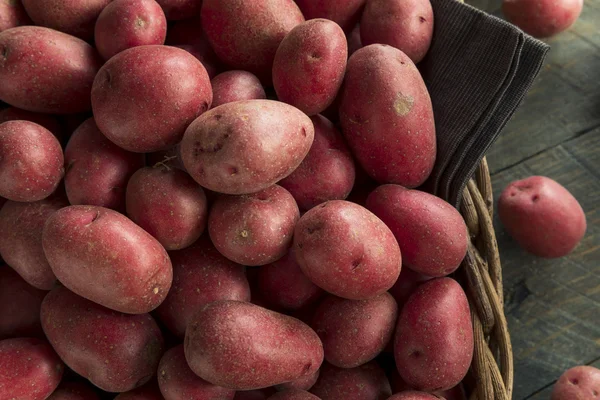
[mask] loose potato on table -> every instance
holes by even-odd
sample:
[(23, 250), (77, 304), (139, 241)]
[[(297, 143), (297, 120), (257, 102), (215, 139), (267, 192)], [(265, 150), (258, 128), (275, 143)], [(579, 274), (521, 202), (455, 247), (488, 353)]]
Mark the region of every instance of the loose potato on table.
[(307, 20), (318, 18), (322, 18), (332, 20), (342, 27), (346, 31), (350, 31), (359, 19), (364, 7), (366, 0), (338, 0), (334, 1), (328, 0), (295, 0)]
[(27, 14), (20, 0), (0, 0), (0, 32), (12, 28), (23, 25), (31, 25), (32, 23), (31, 19)]
[(164, 12), (168, 20), (179, 20), (196, 17), (199, 15), (201, 8), (202, 0), (157, 0)]
[(213, 100), (212, 107), (214, 108), (220, 105), (236, 101), (256, 99), (266, 99), (265, 91), (259, 79), (253, 74), (249, 72), (240, 70), (233, 70), (224, 72), (214, 77), (211, 81), (213, 92)]
[(50, 131), (60, 142), (63, 140), (66, 133), (58, 120), (54, 115), (33, 112), (13, 107), (0, 110), (0, 124), (4, 122), (18, 120), (26, 120), (40, 125)]
[(279, 392), (268, 398), (268, 400), (320, 400), (318, 397), (306, 391), (297, 389), (292, 389), (280, 392)]
[(316, 384), (311, 388), (310, 392), (314, 394), (319, 398), (323, 400), (386, 400), (392, 394), (389, 382), (383, 369), (374, 361), (355, 368), (340, 368), (324, 363), (321, 369), (320, 376)]
[(527, 33), (535, 37), (542, 38), (546, 38), (567, 30), (577, 20), (581, 13), (583, 8), (584, 0), (504, 0), (502, 3), (502, 11), (507, 20), (516, 25)]
[(600, 393), (600, 369), (590, 366), (576, 366), (564, 372), (555, 384), (552, 393), (550, 400), (593, 400), (597, 399)]
[(57, 389), (57, 390), (53, 392), (47, 400), (100, 400), (100, 397), (98, 395), (90, 385), (82, 382), (72, 381), (74, 382), (65, 382), (63, 381)]

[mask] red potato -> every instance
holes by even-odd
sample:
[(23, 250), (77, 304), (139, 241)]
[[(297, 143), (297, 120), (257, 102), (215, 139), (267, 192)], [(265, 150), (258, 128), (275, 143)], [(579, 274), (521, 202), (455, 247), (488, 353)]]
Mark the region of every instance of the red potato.
[(0, 196), (14, 201), (31, 202), (44, 199), (54, 192), (62, 179), (64, 172), (64, 160), (61, 145), (53, 134), (42, 126), (35, 123), (23, 120), (17, 120), (0, 123)]
[(292, 389), (280, 392), (279, 392), (268, 398), (268, 400), (320, 400), (318, 397), (306, 391), (297, 389)]
[(12, 28), (19, 26), (26, 25), (31, 25), (32, 23), (31, 19), (27, 14), (22, 4), (21, 0), (0, 0), (0, 32)]
[(171, 252), (170, 256), (173, 264), (173, 282), (171, 290), (164, 301), (156, 310), (156, 315), (176, 336), (183, 338), (188, 324), (196, 312), (208, 303), (218, 300), (229, 300), (250, 301), (250, 289), (244, 267), (225, 258), (216, 250), (208, 238), (201, 238), (197, 243), (183, 250)]
[(353, 159), (343, 138), (332, 122), (320, 115), (311, 117), (315, 131), (314, 140), (309, 152), (298, 168), (287, 177), (278, 183), (288, 190), (294, 197), (300, 209), (308, 210), (319, 204), (329, 200), (342, 200), (346, 198), (354, 186), (355, 178), (355, 168)]
[(265, 389), (257, 390), (241, 391), (237, 391), (234, 397), (234, 400), (265, 400), (271, 395), (275, 392), (269, 388)]
[(50, 131), (60, 142), (64, 139), (65, 133), (61, 125), (56, 117), (52, 115), (40, 113), (37, 113), (20, 109), (15, 107), (10, 107), (0, 111), (0, 124), (4, 122), (18, 120), (26, 120), (40, 125)]
[(187, 128), (181, 146), (181, 153), (184, 165), (192, 177), (202, 186), (217, 192), (229, 194), (245, 194), (258, 192), (269, 187), (292, 173), (300, 164), (308, 152), (314, 138), (314, 128), (310, 118), (299, 110), (287, 104), (269, 100), (246, 100), (222, 105), (207, 112), (198, 118)]
[(349, 31), (359, 21), (366, 0), (339, 0), (335, 1), (325, 0), (295, 0), (307, 20), (318, 18), (322, 18), (332, 20), (342, 27), (344, 30)]
[(191, 369), (199, 376), (213, 384), (238, 390), (248, 390), (262, 388), (288, 382), (314, 373), (321, 365), (323, 358), (323, 350), (321, 342), (315, 332), (299, 320), (249, 303), (234, 301), (217, 301), (204, 306), (194, 317), (187, 328), (185, 340), (185, 355)]
[(213, 99), (212, 108), (216, 107), (220, 105), (236, 101), (256, 99), (266, 99), (265, 91), (259, 79), (253, 74), (246, 71), (234, 70), (224, 72), (214, 77), (211, 81), (213, 92)]
[(165, 400), (186, 400), (190, 399), (205, 400), (232, 400), (235, 394), (234, 390), (229, 389), (213, 385), (194, 374), (189, 367), (185, 358), (184, 349), (184, 345), (179, 345), (166, 352), (160, 362), (158, 369), (158, 383), (162, 394)]
[(445, 276), (455, 271), (460, 265), (466, 254), (469, 242), (469, 234), (464, 220), (458, 211), (448, 203), (441, 199), (428, 193), (416, 190), (410, 190), (398, 185), (382, 185), (373, 191), (367, 199), (367, 208), (380, 218), (391, 229), (402, 251), (403, 261), (406, 266), (417, 272), (434, 277)]
[(0, 210), (0, 253), (1, 257), (30, 285), (41, 290), (50, 290), (55, 284), (56, 278), (44, 254), (42, 244), (42, 232), (47, 219), (56, 211), (63, 207), (68, 205), (65, 199), (57, 195), (50, 198), (35, 202), (27, 203), (8, 201)]
[(364, 47), (353, 54), (349, 59), (344, 85), (342, 89), (339, 113), (344, 135), (357, 160), (371, 177), (382, 183), (396, 183), (410, 188), (419, 186), (430, 176), (436, 157), (436, 138), (434, 120), (430, 96), (417, 68), (407, 55), (392, 47), (378, 44)]
[(394, 347), (395, 359), (399, 374), (406, 383), (417, 390), (432, 392), (450, 389), (460, 383), (466, 374), (472, 361), (474, 341), (469, 305), (464, 291), (457, 282), (449, 278), (437, 278), (424, 283), (416, 289), (402, 309), (396, 328)]
[(212, 91), (206, 70), (198, 60), (183, 50), (167, 46), (152, 45), (135, 47), (122, 51), (108, 61), (100, 70), (94, 81), (92, 92), (92, 107), (97, 125), (109, 140), (127, 150), (137, 152), (149, 152), (161, 150), (171, 147), (180, 141), (188, 125), (198, 116), (211, 107)]
[(285, 37), (277, 49), (273, 64), (273, 84), (279, 100), (295, 106), (310, 116), (323, 112), (332, 104), (341, 86), (344, 76), (348, 54), (346, 38), (342, 29), (334, 22), (324, 19), (315, 19), (304, 22), (292, 29)]
[(600, 370), (591, 366), (576, 366), (564, 372), (554, 386), (551, 396), (551, 400), (593, 400), (597, 399), (600, 393)]
[(146, 167), (135, 172), (129, 181), (126, 193), (127, 215), (137, 224), (153, 236), (168, 250), (177, 250), (187, 247), (196, 241), (204, 232), (207, 222), (208, 209), (206, 196), (202, 188), (186, 173), (178, 169), (172, 169), (164, 165), (159, 165), (154, 167)]
[(573, 25), (580, 15), (583, 8), (584, 0), (503, 0), (502, 5), (502, 10), (507, 20), (516, 25), (527, 33), (535, 37), (542, 38), (546, 38), (564, 31)]
[(265, 83), (271, 83), (271, 71), (275, 54), (281, 42), (288, 32), (305, 20), (302, 13), (293, 0), (265, 0), (258, 2), (250, 2), (243, 0), (204, 0), (201, 12), (201, 22), (211, 45), (220, 59), (234, 69), (246, 70), (255, 74)]
[(184, 20), (182, 19), (197, 17), (200, 12), (202, 4), (202, 0), (157, 0), (166, 15), (168, 20)]
[(114, 0), (106, 6), (100, 14), (95, 25), (95, 43), (99, 53), (106, 61), (118, 53), (129, 48), (146, 45), (161, 45), (165, 42), (167, 30), (167, 21), (164, 13), (159, 4), (153, 0)]
[(252, 266), (264, 265), (275, 261), (283, 257), (291, 246), (295, 226), (300, 216), (298, 208), (292, 195), (280, 186), (274, 185), (257, 193), (239, 196), (233, 196), (223, 195), (217, 198), (210, 211), (208, 222), (208, 231), (212, 241), (219, 252), (229, 259), (243, 265)]
[(46, 222), (42, 237), (44, 252), (53, 271), (62, 284), (81, 296), (111, 309), (125, 313), (140, 314), (153, 310), (164, 300), (171, 286), (172, 280), (172, 268), (170, 260), (164, 248), (152, 236), (121, 214), (106, 208), (91, 206), (70, 206), (61, 209), (50, 216)]
[(387, 400), (439, 400), (439, 397), (426, 392), (410, 391), (405, 391), (394, 395)]
[(61, 358), (72, 370), (103, 390), (111, 392), (124, 392), (140, 386), (149, 381), (155, 374), (161, 357), (164, 351), (164, 342), (159, 328), (149, 314), (131, 315), (113, 311), (80, 297), (60, 285), (51, 291), (44, 299), (41, 309), (42, 326), (48, 339)]
[(276, 390), (280, 391), (293, 390), (291, 389), (298, 390), (302, 390), (307, 391), (311, 389), (314, 385), (318, 379), (319, 375), (319, 369), (314, 374), (303, 377), (293, 381), (280, 384), (275, 386)]
[(363, 47), (360, 30), (360, 25), (356, 25), (348, 37), (348, 53), (350, 57), (353, 54), (358, 50)]
[(65, 161), (66, 169), (64, 181), (67, 195), (72, 205), (91, 205), (104, 207), (121, 211), (125, 211), (125, 198), (127, 182), (133, 173), (144, 165), (144, 156), (141, 154), (129, 152), (121, 148), (110, 141), (100, 132), (93, 118), (89, 118), (80, 125), (73, 133), (65, 149)]
[(30, 338), (15, 338), (0, 341), (0, 399), (8, 399), (45, 400), (58, 386), (63, 375), (64, 365), (52, 348), (45, 340)]
[(152, 381), (147, 384), (143, 386), (118, 395), (114, 400), (164, 400), (158, 387), (155, 381)]
[(3, 61), (0, 65), (0, 100), (19, 108), (36, 112), (66, 114), (88, 111), (91, 107), (90, 94), (94, 78), (101, 65), (101, 61), (96, 52), (89, 44), (75, 37), (51, 29), (31, 26), (21, 26), (0, 33), (0, 48), (4, 54)]
[(310, 391), (321, 399), (326, 400), (385, 400), (392, 394), (389, 382), (384, 372), (374, 360), (359, 367), (346, 369), (336, 367), (324, 362), (319, 379)]
[(181, 159), (179, 148), (179, 144), (166, 150), (150, 153), (146, 153), (146, 161), (147, 165), (157, 167), (161, 166), (165, 166), (171, 168), (176, 168), (185, 171), (185, 168)]
[(100, 398), (96, 392), (91, 388), (91, 386), (82, 382), (63, 382), (58, 388), (57, 390), (53, 392), (47, 400), (100, 400)]
[(499, 198), (498, 211), (500, 219), (506, 230), (517, 242), (526, 251), (537, 256), (547, 258), (555, 258), (562, 257), (572, 252), (584, 236), (587, 228), (585, 213), (575, 197), (564, 187), (552, 179), (541, 176), (533, 176), (525, 179), (513, 182), (506, 187)]
[(399, 276), (401, 265), (401, 253), (393, 234), (382, 221), (364, 207), (346, 201), (334, 200), (322, 204), (312, 209), (302, 216), (296, 227), (294, 237), (294, 248), (298, 264), (310, 280), (328, 292), (347, 299), (360, 300), (376, 296), (390, 289)]
[[(467, 400), (467, 398), (462, 384), (460, 384), (448, 390), (434, 392), (433, 395), (438, 396), (434, 398), (436, 399), (441, 398), (445, 400)], [(413, 391), (414, 389), (410, 387), (407, 383), (403, 381), (396, 369), (391, 372), (390, 382), (392, 389), (392, 393), (397, 393), (409, 391)]]
[(393, 296), (400, 308), (404, 305), (414, 290), (421, 284), (433, 278), (414, 271), (409, 268), (402, 268), (400, 275), (393, 287), (389, 289), (389, 293)]
[(365, 45), (378, 44), (386, 44), (397, 48), (407, 55), (415, 63), (420, 62), (428, 52), (433, 35), (434, 17), (430, 0), (368, 0), (361, 19), (360, 26), (361, 41)]

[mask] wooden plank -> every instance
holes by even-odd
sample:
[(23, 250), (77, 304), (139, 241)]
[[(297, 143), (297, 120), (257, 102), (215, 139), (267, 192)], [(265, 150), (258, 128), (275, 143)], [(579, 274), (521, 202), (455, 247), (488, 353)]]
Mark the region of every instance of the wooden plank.
[(513, 342), (515, 361), (515, 400), (523, 399), (557, 379), (564, 370), (571, 366), (586, 363), (600, 355), (600, 139), (600, 128), (542, 153), (516, 166), (493, 176), (495, 199), (509, 182), (532, 175), (543, 175), (551, 177), (561, 183), (576, 196), (587, 214), (588, 230), (580, 246), (569, 256), (555, 260), (545, 260), (529, 255), (519, 248), (504, 230), (496, 217), (495, 224), (502, 259), (505, 287), (506, 311)]

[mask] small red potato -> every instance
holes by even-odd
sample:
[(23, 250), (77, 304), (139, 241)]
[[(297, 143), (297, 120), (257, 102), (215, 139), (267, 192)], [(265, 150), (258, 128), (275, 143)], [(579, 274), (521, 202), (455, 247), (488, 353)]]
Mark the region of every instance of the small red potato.
[(268, 400), (320, 400), (320, 398), (306, 391), (297, 389), (290, 389), (285, 391), (279, 392), (275, 394), (268, 398)]
[(185, 340), (185, 353), (189, 366), (197, 375), (213, 384), (238, 390), (249, 390), (272, 386), (298, 379), (315, 373), (319, 368), (323, 360), (323, 350), (321, 342), (316, 334), (309, 326), (294, 318), (248, 303), (236, 301), (217, 301), (204, 306), (194, 317), (187, 328)]
[(546, 38), (562, 32), (566, 30), (573, 25), (581, 13), (583, 8), (583, 0), (503, 0), (502, 6), (502, 10), (507, 20), (516, 25), (527, 33), (538, 38)]
[(294, 172), (278, 183), (288, 190), (294, 197), (300, 209), (308, 210), (328, 200), (342, 200), (346, 198), (354, 186), (355, 178), (355, 165), (349, 150), (342, 136), (331, 121), (320, 115), (311, 117), (315, 130), (314, 141), (306, 157)]
[(459, 284), (451, 278), (438, 278), (425, 282), (414, 291), (402, 309), (396, 328), (394, 347), (395, 359), (399, 374), (408, 385), (416, 389), (430, 392), (447, 390), (459, 384), (467, 373), (472, 360), (474, 341), (469, 305), (465, 293)]
[(110, 141), (100, 132), (93, 118), (89, 118), (80, 125), (73, 133), (65, 149), (65, 160), (66, 170), (64, 179), (67, 196), (71, 205), (89, 205), (105, 207), (121, 211), (125, 211), (125, 198), (127, 182), (133, 173), (144, 166), (144, 155), (127, 151), (121, 148)]
[(404, 265), (419, 273), (435, 277), (445, 276), (455, 271), (460, 265), (466, 254), (469, 242), (469, 235), (464, 220), (458, 211), (448, 203), (441, 199), (428, 193), (416, 190), (410, 190), (398, 185), (382, 185), (373, 191), (367, 199), (367, 208), (380, 218), (391, 229), (401, 249)]
[(414, 271), (407, 267), (403, 267), (401, 271), (400, 275), (393, 287), (389, 289), (389, 293), (394, 297), (400, 309), (406, 302), (414, 290), (421, 284), (433, 278)]
[(555, 258), (562, 257), (572, 252), (584, 236), (586, 231), (587, 225), (585, 213), (575, 197), (565, 188), (554, 180), (541, 176), (533, 176), (525, 179), (513, 182), (506, 187), (499, 199), (498, 208), (499, 217), (506, 230), (517, 242), (526, 251), (537, 256), (547, 258)]
[(222, 195), (217, 198), (210, 211), (208, 222), (208, 231), (212, 241), (219, 252), (229, 259), (242, 265), (253, 266), (265, 265), (281, 258), (287, 253), (291, 245), (295, 227), (300, 215), (295, 200), (289, 192), (280, 186), (274, 185), (264, 190), (253, 194), (237, 196)]
[(182, 19), (197, 17), (200, 13), (201, 8), (202, 4), (202, 0), (157, 0), (157, 1), (163, 9), (166, 16), (169, 21), (176, 20), (184, 20)]
[(297, 261), (302, 270), (313, 283), (336, 296), (356, 300), (367, 299), (378, 295), (391, 288), (399, 276), (401, 265), (401, 254), (397, 243), (388, 227), (370, 211), (356, 204), (340, 200), (334, 200), (322, 204), (305, 213), (296, 226), (294, 237), (294, 249)]
[(436, 156), (436, 135), (431, 100), (425, 84), (416, 67), (409, 57), (397, 49), (384, 45), (376, 44), (364, 47), (353, 54), (349, 59), (344, 84), (342, 88), (339, 113), (344, 135), (354, 155), (368, 174), (380, 183), (395, 183), (411, 188), (419, 186), (426, 180), (432, 171)]
[(259, 79), (253, 74), (246, 71), (234, 70), (224, 72), (214, 77), (211, 81), (213, 92), (213, 98), (212, 107), (214, 108), (220, 105), (236, 101), (256, 99), (266, 99), (265, 91)]
[(187, 128), (181, 146), (181, 154), (186, 169), (197, 182), (204, 187), (220, 193), (233, 194), (243, 194), (254, 193), (267, 188), (292, 173), (308, 153), (314, 137), (314, 128), (310, 118), (299, 110), (287, 104), (270, 100), (246, 100), (222, 105), (207, 112), (198, 118)]
[(397, 48), (407, 55), (415, 63), (419, 63), (425, 56), (429, 49), (433, 35), (434, 19), (432, 7), (429, 0), (368, 0), (365, 7), (360, 23), (361, 42), (365, 45), (378, 44), (386, 44)]
[(101, 61), (95, 50), (87, 43), (75, 37), (47, 28), (31, 26), (21, 26), (0, 33), (0, 52), (3, 56), (0, 65), (0, 100), (17, 107), (30, 111), (48, 113), (67, 114), (87, 111), (91, 108), (90, 94), (94, 78), (101, 65)]
[(4, 122), (18, 120), (26, 120), (40, 125), (48, 130), (60, 141), (62, 141), (65, 135), (63, 128), (58, 120), (55, 116), (47, 114), (33, 112), (13, 107), (0, 110), (0, 125)]
[(353, 54), (358, 50), (363, 47), (363, 42), (362, 44), (360, 29), (360, 25), (356, 25), (348, 37), (348, 53), (350, 57)]
[(323, 112), (332, 104), (341, 86), (344, 76), (348, 54), (347, 42), (343, 30), (334, 22), (324, 19), (315, 19), (304, 22), (292, 29), (285, 37), (277, 49), (273, 64), (273, 84), (279, 100), (295, 106), (310, 116)]
[(319, 375), (319, 369), (314, 374), (303, 377), (296, 380), (280, 384), (275, 386), (276, 390), (281, 391), (292, 390), (302, 390), (307, 391), (311, 389), (314, 385), (318, 379)]
[[(462, 383), (452, 388), (447, 390), (434, 392), (433, 395), (438, 396), (434, 398), (436, 399), (441, 398), (445, 400), (467, 400), (467, 399)], [(392, 389), (392, 393), (398, 393), (402, 392), (413, 391), (414, 389), (410, 387), (407, 383), (403, 381), (399, 374), (397, 370), (390, 371), (390, 382)]]
[(410, 391), (405, 391), (394, 395), (387, 400), (439, 400), (439, 397), (426, 392)]
[(91, 388), (91, 386), (82, 382), (64, 382), (60, 384), (57, 390), (53, 392), (47, 400), (100, 400), (100, 398), (96, 392)]
[(179, 251), (172, 251), (170, 255), (173, 265), (173, 283), (170, 291), (163, 303), (156, 309), (156, 316), (178, 337), (183, 338), (188, 324), (196, 312), (208, 303), (218, 300), (229, 300), (250, 301), (250, 287), (245, 274), (245, 268), (223, 257), (214, 247), (208, 238), (204, 237), (190, 247)]
[(12, 28), (19, 26), (26, 25), (31, 25), (32, 23), (31, 19), (27, 14), (22, 4), (21, 0), (0, 0), (0, 32)]
[(0, 196), (10, 200), (24, 202), (31, 202), (44, 199), (53, 193), (59, 184), (64, 174), (64, 160), (61, 145), (53, 134), (42, 126), (35, 123), (23, 120), (17, 120), (0, 123)]
[(60, 285), (51, 291), (44, 299), (41, 309), (42, 326), (48, 339), (61, 358), (71, 369), (103, 390), (111, 392), (124, 392), (140, 386), (149, 381), (155, 374), (161, 357), (164, 351), (164, 342), (159, 328), (149, 314), (129, 315), (110, 310), (78, 296)]
[(95, 43), (100, 55), (106, 60), (118, 53), (129, 48), (146, 45), (162, 45), (165, 41), (167, 30), (167, 23), (164, 12), (156, 1), (152, 0), (113, 0), (100, 14), (95, 25)]
[(145, 385), (123, 393), (119, 394), (114, 400), (164, 400), (162, 396), (158, 386), (154, 380)]
[(165, 352), (160, 362), (158, 369), (158, 383), (162, 394), (165, 400), (186, 400), (190, 399), (209, 400), (232, 400), (235, 394), (234, 390), (213, 385), (194, 374), (188, 365), (185, 357), (183, 345), (179, 345)]
[(170, 260), (164, 248), (152, 236), (121, 214), (106, 208), (90, 206), (68, 206), (52, 214), (46, 222), (42, 237), (44, 252), (53, 271), (62, 284), (81, 296), (111, 309), (125, 313), (140, 314), (153, 310), (164, 300), (171, 286), (172, 278), (172, 268)]
[(63, 375), (64, 365), (52, 348), (45, 340), (30, 338), (15, 338), (0, 341), (0, 398), (10, 400), (14, 399), (39, 400), (45, 400), (58, 386)]
[(600, 370), (591, 366), (576, 366), (564, 372), (554, 386), (551, 396), (551, 400), (593, 400), (597, 399), (600, 393)]
[(281, 42), (288, 32), (305, 20), (302, 13), (293, 0), (264, 0), (259, 2), (240, 0), (204, 0), (201, 12), (201, 19), (202, 25), (211, 44), (218, 57), (233, 69), (240, 69), (249, 71), (256, 75), (265, 83), (271, 83), (271, 70), (276, 52)]
[(318, 18), (328, 19), (335, 22), (342, 27), (345, 31), (349, 31), (359, 20), (366, 0), (338, 0), (334, 1), (328, 0), (295, 0), (307, 20)]
[(124, 149), (135, 152), (149, 152), (161, 150), (171, 147), (180, 141), (187, 126), (198, 116), (211, 107), (212, 91), (206, 70), (198, 60), (185, 51), (177, 48), (166, 46), (153, 45), (134, 47), (121, 52), (109, 60), (100, 70), (94, 81), (92, 92), (92, 107), (97, 125), (107, 138)]
[(355, 368), (340, 368), (324, 363), (321, 369), (320, 376), (317, 382), (310, 391), (319, 398), (325, 400), (383, 400), (388, 398), (392, 394), (389, 382), (383, 369), (374, 361)]

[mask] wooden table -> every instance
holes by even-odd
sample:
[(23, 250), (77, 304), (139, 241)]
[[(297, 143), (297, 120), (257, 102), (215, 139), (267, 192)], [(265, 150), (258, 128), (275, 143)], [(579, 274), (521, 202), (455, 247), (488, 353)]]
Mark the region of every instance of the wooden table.
[[(586, 0), (581, 19), (570, 30), (547, 41), (552, 47), (545, 66), (521, 107), (488, 154), (496, 199), (509, 182), (532, 175), (545, 175), (563, 184), (579, 201), (586, 212), (588, 227), (586, 235), (579, 247), (569, 256), (555, 260), (544, 260), (527, 254), (508, 236), (496, 217), (495, 223), (503, 265), (507, 316), (514, 348), (515, 364), (515, 383), (514, 400), (548, 400), (554, 383), (564, 370), (576, 365), (586, 364), (600, 367), (600, 24), (600, 0)], [(500, 16), (500, 0), (466, 0), (471, 5)]]

